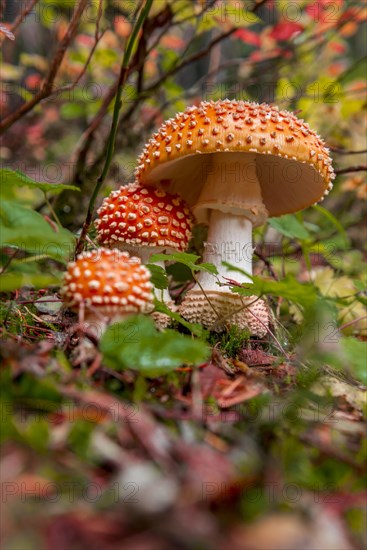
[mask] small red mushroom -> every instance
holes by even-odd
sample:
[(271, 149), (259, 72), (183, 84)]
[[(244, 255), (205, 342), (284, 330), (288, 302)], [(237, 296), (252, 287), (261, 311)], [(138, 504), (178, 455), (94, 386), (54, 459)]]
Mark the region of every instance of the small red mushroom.
[(153, 307), (152, 285), (150, 281), (150, 274), (147, 268), (142, 265), (139, 258), (130, 256), (127, 252), (122, 252), (116, 249), (99, 248), (93, 251), (84, 252), (77, 257), (76, 261), (70, 262), (64, 275), (64, 283), (61, 289), (61, 293), (65, 306), (76, 312), (84, 311), (84, 318), (90, 326), (97, 330), (97, 337), (104, 330), (108, 322), (121, 320), (134, 313), (145, 313), (151, 311)]
[[(104, 201), (98, 211), (99, 216), (95, 223), (99, 243), (105, 246), (111, 246), (128, 251), (141, 258), (144, 263), (148, 263), (152, 254), (163, 252), (183, 251), (187, 248), (191, 233), (193, 218), (187, 205), (179, 195), (168, 194), (164, 190), (146, 187), (133, 183), (112, 192)], [(163, 291), (162, 300), (173, 309), (174, 305), (168, 291)], [(164, 268), (163, 262), (158, 265)]]
[(152, 252), (156, 253), (157, 249), (166, 250), (186, 250), (191, 234), (191, 229), (193, 220), (189, 209), (183, 199), (177, 195), (170, 195), (163, 190), (144, 187), (133, 183), (111, 193), (104, 201), (98, 212), (99, 217), (95, 223), (98, 234), (98, 241), (103, 245), (126, 249), (127, 245), (147, 260)]

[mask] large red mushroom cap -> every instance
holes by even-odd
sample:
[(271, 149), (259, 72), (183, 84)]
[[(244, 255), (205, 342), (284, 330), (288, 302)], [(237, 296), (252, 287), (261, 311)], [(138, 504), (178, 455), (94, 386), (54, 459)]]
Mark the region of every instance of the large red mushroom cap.
[(186, 249), (190, 238), (193, 221), (189, 208), (180, 196), (169, 194), (160, 189), (149, 188), (133, 183), (111, 193), (104, 201), (98, 212), (99, 217), (95, 223), (98, 235), (98, 240), (101, 244), (109, 246), (118, 246), (122, 243), (139, 247), (163, 247), (182, 251)]
[[(321, 200), (332, 189), (332, 181), (335, 177), (329, 152), (323, 140), (302, 119), (298, 119), (293, 113), (279, 110), (276, 106), (227, 99), (216, 101), (203, 101), (197, 106), (191, 106), (165, 122), (148, 142), (140, 156), (136, 174), (137, 181), (148, 186), (162, 186), (169, 192), (178, 192), (194, 210), (200, 221), (207, 206), (199, 200), (210, 166), (210, 156), (223, 153), (222, 162), (226, 162), (226, 153), (238, 153), (255, 155), (253, 163), (260, 184), (263, 202), (270, 216), (276, 216), (301, 210)], [(222, 201), (227, 208), (233, 207), (241, 208), (241, 203), (226, 196), (225, 184)], [(243, 178), (238, 178), (239, 193), (246, 200), (246, 186), (241, 185)]]
[(150, 281), (150, 273), (146, 267), (142, 265), (140, 259), (131, 256), (126, 252), (122, 252), (116, 249), (109, 250), (104, 248), (100, 248), (96, 250), (85, 252), (79, 255), (75, 261), (69, 263), (64, 278), (64, 284), (61, 290), (61, 294), (66, 306), (75, 311), (79, 310), (80, 306), (84, 305), (87, 312), (91, 311), (110, 317), (123, 317), (127, 314), (136, 313), (144, 313), (152, 310), (153, 304), (152, 285)]

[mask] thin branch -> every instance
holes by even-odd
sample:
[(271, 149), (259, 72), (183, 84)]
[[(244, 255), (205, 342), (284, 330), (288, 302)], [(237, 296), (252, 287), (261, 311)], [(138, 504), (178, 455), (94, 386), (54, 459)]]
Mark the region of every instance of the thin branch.
[[(76, 166), (82, 166), (93, 141), (94, 134), (102, 122), (107, 113), (108, 109), (116, 94), (118, 86), (118, 79), (110, 87), (102, 101), (101, 107), (88, 126), (80, 138), (74, 151), (73, 156)], [(130, 65), (127, 76), (128, 77), (132, 71), (136, 69), (140, 78), (140, 87), (143, 83), (143, 73), (145, 61), (151, 50), (146, 51), (145, 36), (147, 41), (151, 32), (165, 23), (165, 19), (171, 20), (172, 15), (170, 9), (165, 8), (161, 12), (157, 13), (153, 18), (146, 21), (142, 30), (144, 40), (139, 41), (139, 47), (134, 56), (133, 60)], [(165, 26), (164, 35), (169, 27)], [(144, 50), (144, 55), (141, 54), (141, 50)], [(75, 172), (78, 173), (78, 167)]]
[(11, 126), (44, 99), (52, 94), (54, 81), (64, 57), (67, 49), (75, 34), (82, 14), (87, 5), (88, 0), (79, 0), (79, 2), (75, 9), (71, 20), (67, 30), (56, 52), (42, 87), (40, 91), (28, 102), (23, 104), (19, 109), (5, 118), (0, 125), (0, 131), (2, 132)]
[(78, 165), (80, 160), (85, 159), (91, 142), (92, 142), (93, 135), (103, 120), (108, 111), (108, 109), (112, 101), (116, 94), (118, 86), (118, 81), (116, 80), (110, 87), (108, 91), (103, 99), (101, 106), (98, 112), (93, 119), (80, 138), (72, 157), (73, 160), (78, 159)]
[(47, 195), (47, 193), (44, 193), (45, 201), (49, 209), (51, 214), (59, 227), (62, 227), (62, 225), (51, 203)]
[(0, 275), (4, 274), (4, 273), (8, 268), (12, 262), (16, 257), (19, 251), (18, 249), (12, 254), (14, 255), (9, 256), (6, 262), (3, 267), (2, 267), (0, 271)]
[(86, 219), (83, 225), (81, 234), (76, 246), (75, 255), (79, 254), (83, 249), (85, 240), (93, 217), (95, 202), (109, 170), (111, 162), (113, 157), (120, 112), (122, 105), (122, 93), (128, 76), (130, 60), (134, 46), (140, 30), (150, 11), (153, 0), (147, 0), (140, 13), (139, 17), (132, 31), (123, 57), (118, 84), (114, 108), (112, 125), (108, 142), (105, 163), (101, 175), (98, 179), (89, 203)]
[(361, 150), (349, 150), (337, 147), (329, 146), (330, 150), (338, 154), (348, 155), (353, 154), (365, 154), (367, 153), (367, 149)]
[(361, 321), (367, 318), (367, 316), (365, 315), (358, 318), (352, 320), (340, 326), (338, 330), (341, 331), (348, 327)]
[(28, 4), (25, 9), (21, 12), (19, 14), (16, 18), (12, 24), (9, 29), (12, 33), (14, 33), (34, 7), (38, 2), (40, 0), (30, 0)]
[[(158, 88), (164, 83), (166, 79), (172, 76), (191, 63), (200, 59), (208, 54), (214, 46), (235, 32), (237, 28), (232, 28), (231, 30), (217, 37), (203, 50), (183, 61), (182, 63), (171, 68), (169, 72), (162, 76), (157, 81), (146, 88), (136, 99), (129, 110), (125, 112), (121, 118), (120, 123), (124, 123), (129, 120), (145, 97)], [(116, 81), (109, 89), (98, 112), (93, 119), (90, 124), (81, 137), (72, 158), (85, 159), (91, 144), (93, 136), (103, 120), (108, 110), (110, 104), (116, 93), (117, 87)], [(262, 0), (253, 7), (252, 12), (254, 13), (269, 0)], [(154, 43), (155, 48), (168, 29), (165, 27), (163, 31)], [(210, 4), (206, 4), (206, 8), (202, 10), (203, 14), (208, 8)], [(141, 70), (139, 66), (135, 67), (133, 63), (130, 69), (135, 68)], [(152, 46), (147, 50), (147, 56), (151, 52)], [(177, 23), (173, 22), (171, 26), (173, 26)]]
[(160, 78), (156, 82), (151, 85), (145, 90), (145, 94), (149, 93), (157, 88), (171, 76), (175, 74), (180, 71), (188, 65), (197, 61), (208, 55), (214, 46), (230, 36), (238, 29), (234, 27), (229, 30), (225, 32), (214, 38), (208, 46), (204, 49), (196, 53), (185, 59), (180, 63), (174, 66), (170, 69)]
[(100, 23), (103, 12), (103, 3), (102, 5), (103, 0), (99, 0), (98, 15), (97, 13), (95, 36), (95, 40), (92, 48), (84, 65), (82, 70), (75, 81), (71, 84), (62, 87), (53, 91), (49, 96), (57, 95), (61, 92), (73, 90), (78, 84), (85, 74), (92, 58), (99, 43), (105, 32), (105, 31), (100, 32)]
[(251, 11), (254, 13), (256, 13), (260, 8), (261, 7), (265, 5), (269, 0), (256, 0), (254, 5)]
[(204, 7), (202, 9), (199, 13), (190, 15), (178, 20), (173, 22), (172, 26), (178, 26), (183, 24), (189, 21), (196, 20), (194, 19), (200, 20), (200, 19), (204, 14), (209, 9), (214, 6), (217, 0), (211, 0), (210, 2), (206, 2), (204, 3)]
[(5, 1), (7, 0), (0, 0), (0, 15), (3, 19), (4, 16), (5, 10)]
[(276, 273), (275, 272), (271, 263), (268, 258), (267, 258), (257, 248), (254, 251), (254, 255), (256, 255), (265, 265), (267, 269), (270, 276), (274, 278), (274, 280), (278, 281), (279, 280)]
[(238, 29), (233, 28), (228, 31), (218, 36), (214, 39), (211, 42), (206, 48), (195, 54), (185, 59), (180, 63), (172, 67), (163, 75), (145, 89), (136, 99), (129, 110), (124, 114), (121, 120), (124, 122), (130, 118), (144, 99), (157, 89), (170, 77), (174, 75), (190, 64), (208, 55), (214, 46), (232, 34)]
[(367, 165), (356, 165), (358, 166), (353, 166), (346, 168), (336, 170), (335, 173), (339, 175), (341, 174), (350, 173), (354, 172), (367, 171)]

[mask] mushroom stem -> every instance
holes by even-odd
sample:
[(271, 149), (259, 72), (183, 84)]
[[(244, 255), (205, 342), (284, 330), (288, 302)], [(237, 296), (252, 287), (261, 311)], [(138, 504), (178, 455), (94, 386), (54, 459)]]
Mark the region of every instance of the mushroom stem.
[[(261, 189), (256, 170), (256, 154), (226, 153), (210, 155), (210, 162), (206, 167), (207, 177), (200, 196), (195, 207), (195, 213), (199, 220), (206, 220), (209, 224), (208, 238), (205, 245), (204, 262), (210, 262), (216, 266), (221, 279), (227, 275), (227, 268), (221, 265), (224, 261), (229, 263), (251, 275), (253, 250), (252, 241), (252, 228), (263, 223), (267, 216), (267, 212), (262, 200)], [(215, 277), (207, 273), (200, 274), (199, 281), (204, 290), (219, 290)], [(251, 282), (250, 278), (237, 272), (236, 279), (239, 283)]]
[(86, 312), (84, 319), (82, 323), (82, 328), (87, 331), (99, 341), (100, 339), (107, 329), (109, 325), (127, 320), (132, 314), (119, 314), (108, 316), (104, 315), (101, 313), (95, 314), (97, 313)]
[[(149, 246), (141, 247), (136, 247), (132, 245), (125, 246), (130, 252), (139, 257), (144, 265), (151, 263), (150, 259), (152, 255), (164, 252), (164, 249), (160, 247), (147, 247)], [(167, 304), (167, 305), (172, 304), (172, 299), (167, 288), (162, 290), (154, 288), (157, 298)], [(165, 265), (163, 261), (155, 262), (153, 264), (165, 270)]]
[[(197, 219), (209, 223), (208, 237), (203, 258), (204, 262), (214, 263), (218, 271), (219, 282), (223, 283), (228, 270), (221, 262), (227, 262), (251, 275), (252, 271), (252, 228), (263, 223), (268, 215), (262, 200), (261, 189), (256, 170), (256, 158), (253, 154), (229, 153), (208, 155), (207, 175), (199, 198), (194, 208)], [(180, 314), (191, 322), (200, 322), (211, 330), (222, 330), (226, 324), (233, 324), (241, 328), (249, 329), (251, 333), (261, 337), (265, 335), (269, 321), (266, 304), (255, 297), (244, 298), (231, 292), (228, 288), (219, 286), (217, 277), (207, 272), (201, 272), (198, 277), (198, 283), (187, 294), (180, 308)], [(248, 283), (252, 280), (244, 274), (237, 272), (235, 278), (240, 283)]]
[[(221, 262), (227, 262), (236, 267), (251, 275), (252, 273), (252, 257), (253, 253), (252, 240), (252, 223), (244, 217), (213, 210), (210, 213), (209, 229), (203, 257), (203, 261), (214, 264), (217, 268), (219, 279), (222, 283), (224, 277), (228, 277), (227, 267), (223, 266)], [(200, 283), (205, 290), (219, 290), (215, 277), (211, 274), (206, 272), (202, 272), (199, 279)], [(246, 283), (251, 282), (251, 279), (245, 275), (237, 272), (234, 278), (240, 283)]]

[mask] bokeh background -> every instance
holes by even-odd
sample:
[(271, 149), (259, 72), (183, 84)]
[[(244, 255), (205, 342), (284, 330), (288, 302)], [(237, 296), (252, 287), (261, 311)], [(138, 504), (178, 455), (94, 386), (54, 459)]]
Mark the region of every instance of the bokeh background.
[[(196, 549), (360, 549), (366, 544), (364, 506), (366, 498), (362, 383), (366, 383), (366, 247), (366, 54), (367, 6), (363, 0), (261, 0), (255, 1), (155, 0), (132, 60), (124, 93), (114, 159), (98, 203), (114, 188), (133, 181), (137, 157), (152, 132), (166, 119), (201, 100), (238, 99), (271, 103), (297, 114), (322, 136), (330, 150), (337, 176), (333, 190), (320, 206), (256, 229), (255, 275), (287, 280), (285, 287), (268, 288), (270, 303), (277, 319), (276, 336), (287, 359), (272, 342), (243, 344), (230, 335), (211, 341), (217, 351), (204, 371), (174, 373), (165, 379), (145, 380), (130, 372), (116, 373), (107, 367), (94, 374), (91, 358), (69, 355), (63, 336), (64, 326), (51, 308), (34, 307), (34, 302), (49, 292), (45, 276), (59, 280), (62, 269), (55, 259), (34, 261), (26, 251), (9, 265), (10, 250), (2, 250), (1, 263), (8, 276), (1, 306), (3, 357), (3, 452), (1, 461), (3, 549), (125, 549), (131, 550)], [(105, 160), (115, 92), (123, 53), (142, 2), (122, 0), (0, 0), (1, 24), (1, 167), (20, 171), (36, 181), (78, 186), (81, 193), (66, 190), (45, 200), (41, 191), (20, 187), (4, 198), (18, 201), (46, 217), (55, 214), (65, 228), (76, 234), (84, 221), (91, 193)], [(236, 396), (234, 409), (224, 402), (232, 379), (222, 380), (230, 358), (242, 362), (242, 397)], [(169, 267), (173, 293), (178, 294), (190, 285), (191, 273), (176, 264)], [(301, 284), (311, 284), (323, 301), (310, 305), (299, 290)], [(191, 249), (200, 254), (205, 231), (197, 229)], [(29, 276), (34, 286), (17, 283)], [(326, 386), (318, 378), (321, 370), (328, 379)], [(6, 36), (6, 28), (15, 35), (14, 41)], [(62, 42), (66, 51), (59, 57)]]

